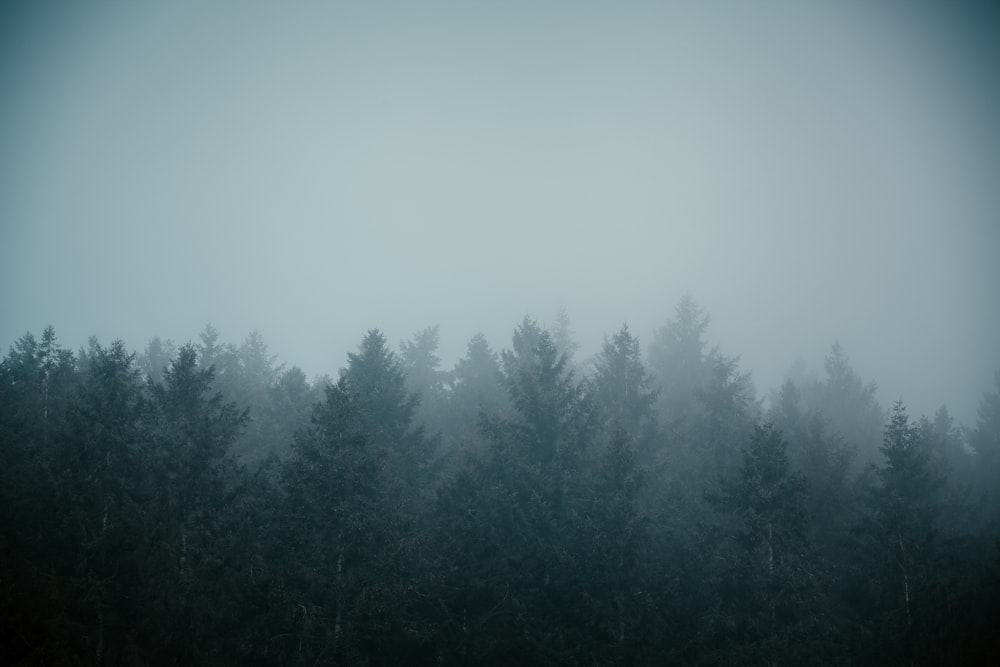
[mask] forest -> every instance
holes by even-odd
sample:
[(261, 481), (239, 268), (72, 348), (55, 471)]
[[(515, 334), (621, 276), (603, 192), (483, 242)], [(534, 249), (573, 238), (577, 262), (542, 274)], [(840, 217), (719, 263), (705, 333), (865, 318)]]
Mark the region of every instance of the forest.
[(335, 376), (308, 377), (300, 368), (279, 363), (256, 331), (239, 344), (223, 342), (211, 324), (187, 345), (154, 338), (140, 351), (94, 339), (76, 352), (62, 347), (52, 327), (17, 339), (0, 364), (0, 660), (9, 665), (985, 665), (1000, 664), (1000, 383), (982, 396), (976, 424), (958, 424), (943, 406), (933, 415), (912, 415), (902, 401), (880, 406), (875, 383), (854, 371), (847, 351), (834, 342), (819, 374), (790, 375), (781, 387), (761, 396), (738, 358), (706, 343), (709, 315), (686, 296), (647, 342), (622, 325), (590, 360), (582, 361), (566, 317), (550, 329), (525, 316), (503, 348), (476, 334), (452, 369), (441, 368), (438, 327), (428, 327), (395, 346), (376, 328), (366, 334)]

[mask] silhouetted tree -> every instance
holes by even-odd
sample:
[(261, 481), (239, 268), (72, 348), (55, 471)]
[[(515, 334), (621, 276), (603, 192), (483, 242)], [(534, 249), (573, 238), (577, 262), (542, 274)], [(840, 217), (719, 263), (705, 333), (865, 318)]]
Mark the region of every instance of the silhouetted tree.
[(869, 583), (873, 614), (877, 623), (873, 647), (880, 661), (903, 664), (936, 663), (945, 657), (928, 651), (932, 645), (928, 638), (937, 634), (931, 620), (936, 616), (935, 569), (939, 513), (942, 507), (941, 494), (945, 479), (932, 465), (931, 448), (919, 436), (919, 431), (910, 421), (903, 403), (898, 400), (892, 408), (885, 428), (881, 450), (885, 463), (874, 468), (877, 483), (869, 492), (869, 526), (867, 535), (873, 560), (868, 573), (877, 577)]

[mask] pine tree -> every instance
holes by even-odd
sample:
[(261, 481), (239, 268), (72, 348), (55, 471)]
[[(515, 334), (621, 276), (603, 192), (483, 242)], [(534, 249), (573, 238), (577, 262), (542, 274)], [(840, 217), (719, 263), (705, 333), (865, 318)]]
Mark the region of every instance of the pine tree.
[(709, 378), (709, 370), (706, 364), (706, 343), (704, 336), (711, 319), (690, 295), (685, 295), (676, 306), (674, 318), (655, 332), (648, 352), (649, 368), (657, 379), (661, 391), (658, 406), (658, 411), (666, 427), (685, 419), (691, 420), (697, 412), (696, 392), (705, 386)]
[(288, 573), (291, 598), (285, 601), (291, 613), (285, 620), (285, 637), (280, 660), (315, 660), (326, 654), (340, 660), (355, 660), (366, 654), (366, 643), (375, 639), (385, 615), (380, 611), (387, 602), (385, 585), (389, 583), (385, 563), (388, 551), (386, 506), (382, 486), (385, 452), (375, 446), (367, 431), (367, 421), (348, 386), (345, 377), (326, 388), (326, 400), (315, 406), (311, 429), (296, 436), (292, 456), (281, 469), (286, 496), (283, 525), (278, 528), (286, 536), (281, 545), (279, 557)]
[(419, 398), (414, 417), (416, 421), (424, 425), (425, 429), (437, 437), (447, 428), (446, 401), (445, 388), (448, 375), (438, 369), (441, 361), (437, 353), (439, 342), (439, 327), (435, 325), (416, 333), (410, 341), (402, 341), (400, 347), (400, 362), (404, 373), (407, 390)]
[(141, 576), (145, 579), (145, 614), (139, 631), (147, 637), (150, 651), (185, 662), (211, 661), (219, 648), (218, 638), (233, 621), (231, 604), (224, 604), (218, 584), (226, 579), (230, 554), (239, 539), (234, 527), (239, 517), (234, 506), (240, 498), (240, 471), (233, 454), (233, 447), (247, 420), (247, 413), (212, 390), (214, 371), (199, 367), (195, 347), (188, 345), (181, 348), (160, 383), (149, 385), (152, 403), (151, 425), (143, 453), (145, 472), (139, 501), (146, 507), (142, 529), (145, 539)]
[(969, 443), (973, 452), (976, 472), (973, 477), (979, 495), (983, 498), (986, 523), (989, 533), (1000, 537), (1000, 370), (995, 373), (996, 390), (983, 393), (978, 410), (976, 426), (969, 435)]
[(56, 487), (58, 505), (64, 508), (62, 526), (65, 532), (61, 553), (68, 559), (62, 573), (77, 590), (79, 618), (75, 619), (86, 631), (79, 634), (89, 639), (81, 652), (95, 656), (97, 662), (120, 660), (132, 650), (136, 619), (143, 610), (136, 605), (131, 592), (144, 584), (135, 568), (141, 557), (141, 524), (136, 520), (143, 510), (141, 502), (143, 475), (142, 445), (148, 430), (148, 404), (134, 357), (119, 340), (104, 348), (92, 340), (87, 355), (88, 362), (70, 413), (71, 431), (61, 442)]
[(405, 373), (397, 355), (388, 348), (384, 335), (378, 329), (372, 329), (364, 336), (357, 353), (348, 353), (348, 366), (341, 370), (339, 385), (348, 395), (357, 412), (361, 430), (374, 448), (385, 452), (386, 482), (398, 492), (412, 506), (427, 491), (426, 476), (430, 455), (422, 427), (413, 423), (420, 397), (407, 389)]
[[(7, 573), (0, 581), (0, 661), (51, 663), (71, 661), (82, 655), (69, 624), (58, 623), (66, 613), (62, 590), (68, 578), (67, 560), (73, 558), (76, 533), (67, 540), (65, 516), (72, 513), (74, 505), (66, 503), (66, 494), (58, 487), (67, 472), (63, 443), (70, 430), (72, 407), (78, 383), (74, 354), (60, 347), (51, 326), (43, 333), (43, 345), (30, 332), (15, 341), (0, 364), (0, 571)], [(94, 652), (87, 652), (86, 659), (93, 659)]]
[(933, 467), (931, 446), (920, 437), (919, 429), (912, 425), (901, 400), (892, 406), (884, 432), (881, 452), (886, 463), (875, 468), (877, 483), (870, 496), (872, 549), (874, 554), (873, 571), (882, 575), (874, 583), (874, 610), (879, 622), (876, 646), (880, 659), (892, 661), (937, 660), (937, 656), (926, 651), (933, 643), (928, 640), (937, 634), (933, 620), (936, 616), (935, 606), (941, 602), (935, 594), (935, 564), (938, 554), (938, 523), (945, 480), (941, 471)]
[(857, 451), (856, 463), (858, 467), (877, 461), (882, 432), (883, 412), (876, 398), (877, 386), (874, 381), (865, 382), (852, 367), (848, 357), (839, 342), (834, 342), (829, 353), (824, 360), (826, 376), (821, 382), (812, 385), (804, 391), (804, 402), (808, 411), (818, 411), (826, 417), (832, 430), (840, 434), (846, 444)]
[(651, 522), (643, 501), (643, 492), (648, 479), (627, 433), (620, 429), (613, 434), (601, 453), (588, 487), (589, 495), (576, 522), (579, 527), (579, 575), (584, 582), (579, 589), (579, 612), (587, 618), (580, 623), (588, 628), (589, 652), (596, 661), (623, 664), (634, 661), (648, 640), (651, 594), (647, 585), (653, 583), (647, 578)]
[(518, 432), (516, 439), (525, 449), (520, 453), (539, 465), (567, 465), (580, 454), (580, 446), (576, 439), (584, 434), (580, 429), (589, 426), (577, 418), (592, 416), (592, 413), (580, 412), (584, 405), (581, 388), (575, 381), (573, 374), (567, 367), (567, 358), (559, 353), (549, 333), (541, 328), (527, 316), (513, 334), (513, 348), (501, 354), (508, 396), (519, 418), (508, 425)]
[(650, 460), (653, 443), (657, 436), (657, 421), (655, 405), (659, 392), (654, 385), (654, 380), (647, 371), (643, 362), (638, 339), (632, 336), (626, 324), (611, 338), (606, 337), (601, 352), (597, 357), (591, 383), (594, 400), (607, 416), (611, 433), (620, 428), (632, 438), (646, 459)]
[(811, 627), (823, 610), (811, 606), (817, 592), (806, 550), (805, 479), (791, 471), (787, 456), (787, 444), (781, 432), (766, 424), (755, 426), (735, 478), (725, 486), (720, 507), (735, 518), (735, 551), (724, 575), (723, 609), (728, 609), (720, 626), (720, 644), (741, 664), (802, 664), (810, 652), (800, 639), (817, 630)]
[(491, 348), (483, 334), (478, 333), (468, 342), (466, 356), (459, 359), (451, 373), (449, 389), (449, 406), (450, 424), (447, 430), (453, 443), (468, 444), (477, 441), (479, 419), (485, 415), (498, 415), (508, 407), (509, 403), (505, 388), (504, 379), (498, 356)]

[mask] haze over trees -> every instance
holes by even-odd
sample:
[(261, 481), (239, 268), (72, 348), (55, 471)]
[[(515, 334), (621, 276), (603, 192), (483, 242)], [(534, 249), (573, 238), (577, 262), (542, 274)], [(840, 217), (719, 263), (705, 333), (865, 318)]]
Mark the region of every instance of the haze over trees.
[(525, 316), (501, 349), (476, 334), (452, 369), (441, 367), (438, 326), (420, 330), (394, 350), (380, 330), (367, 332), (337, 374), (309, 380), (298, 367), (279, 363), (256, 331), (239, 344), (224, 343), (210, 325), (183, 346), (155, 338), (137, 355), (119, 341), (65, 350), (52, 328), (20, 337), (0, 363), (0, 660), (5, 664), (562, 664), (917, 665), (995, 664), (1000, 658), (1000, 384), (983, 396), (975, 424), (957, 425), (944, 406), (932, 416), (912, 416), (903, 401), (881, 407), (872, 382), (861, 379), (841, 345), (833, 343), (821, 376), (791, 376), (764, 401), (738, 358), (706, 344), (709, 314), (686, 296), (647, 343), (621, 324), (591, 360), (573, 359), (577, 346), (565, 311), (550, 329)]

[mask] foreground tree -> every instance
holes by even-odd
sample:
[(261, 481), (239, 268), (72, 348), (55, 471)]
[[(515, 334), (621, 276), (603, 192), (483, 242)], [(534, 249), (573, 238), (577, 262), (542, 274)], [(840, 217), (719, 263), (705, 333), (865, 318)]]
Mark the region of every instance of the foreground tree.
[(733, 661), (746, 664), (804, 664), (812, 648), (801, 639), (824, 629), (818, 619), (824, 612), (815, 602), (818, 590), (812, 575), (812, 566), (807, 557), (805, 494), (805, 479), (791, 471), (787, 456), (787, 443), (781, 433), (768, 424), (755, 426), (736, 475), (724, 488), (719, 506), (734, 519), (735, 536), (733, 562), (727, 565), (723, 581), (719, 621), (720, 645)]
[(326, 389), (326, 400), (315, 407), (312, 428), (296, 437), (292, 457), (283, 467), (282, 476), (286, 493), (277, 559), (287, 571), (284, 603), (288, 612), (282, 620), (282, 640), (271, 648), (284, 661), (306, 661), (328, 660), (357, 663), (378, 654), (380, 643), (389, 641), (392, 608), (399, 602), (395, 597), (399, 592), (399, 554), (395, 546), (399, 526), (394, 521), (395, 508), (388, 502), (383, 483), (385, 451), (376, 447), (367, 430), (368, 421), (344, 377)]
[[(575, 520), (582, 508), (583, 462), (590, 436), (596, 424), (583, 393), (566, 366), (566, 357), (559, 354), (550, 334), (527, 317), (514, 332), (512, 348), (502, 354), (505, 383), (513, 413), (482, 419), (481, 426), (486, 448), (481, 457), (473, 456), (457, 475), (446, 481), (437, 494), (437, 510), (443, 526), (455, 526), (460, 532), (438, 538), (451, 547), (438, 567), (448, 574), (439, 593), (448, 612), (442, 622), (443, 642), (447, 653), (478, 662), (518, 664), (575, 655), (583, 644), (570, 620), (582, 600), (583, 570), (574, 550), (565, 548), (579, 532)], [(479, 634), (488, 627), (489, 635)]]
[(214, 371), (199, 367), (194, 346), (184, 345), (165, 373), (162, 384), (151, 384), (152, 416), (143, 456), (146, 467), (140, 502), (148, 509), (142, 531), (147, 539), (141, 575), (150, 595), (142, 629), (151, 649), (185, 662), (217, 659), (224, 648), (219, 641), (238, 621), (229, 613), (231, 602), (219, 604), (217, 584), (226, 580), (234, 545), (239, 543), (239, 515), (235, 507), (241, 495), (241, 475), (232, 450), (248, 415), (213, 389)]
[(348, 353), (348, 366), (341, 370), (338, 386), (349, 395), (360, 422), (359, 427), (374, 448), (384, 453), (387, 483), (412, 504), (424, 492), (429, 453), (422, 427), (414, 424), (415, 411), (419, 403), (419, 396), (408, 390), (403, 367), (396, 354), (390, 350), (383, 334), (374, 328), (365, 335), (356, 353)]
[(941, 600), (937, 595), (938, 535), (938, 518), (942, 505), (941, 494), (945, 481), (941, 471), (932, 466), (932, 449), (912, 424), (903, 403), (898, 400), (892, 408), (885, 428), (881, 450), (885, 463), (874, 468), (876, 484), (869, 492), (869, 512), (867, 532), (859, 532), (873, 558), (868, 572), (878, 577), (869, 583), (871, 614), (878, 620), (873, 645), (878, 660), (888, 663), (934, 663), (948, 657), (935, 652), (943, 646), (931, 638), (939, 639)]
[(1000, 538), (1000, 467), (1000, 370), (995, 375), (996, 390), (984, 393), (978, 409), (978, 417), (976, 426), (969, 435), (969, 442), (973, 452), (976, 472), (973, 476), (975, 487), (983, 500), (988, 530), (991, 535)]

